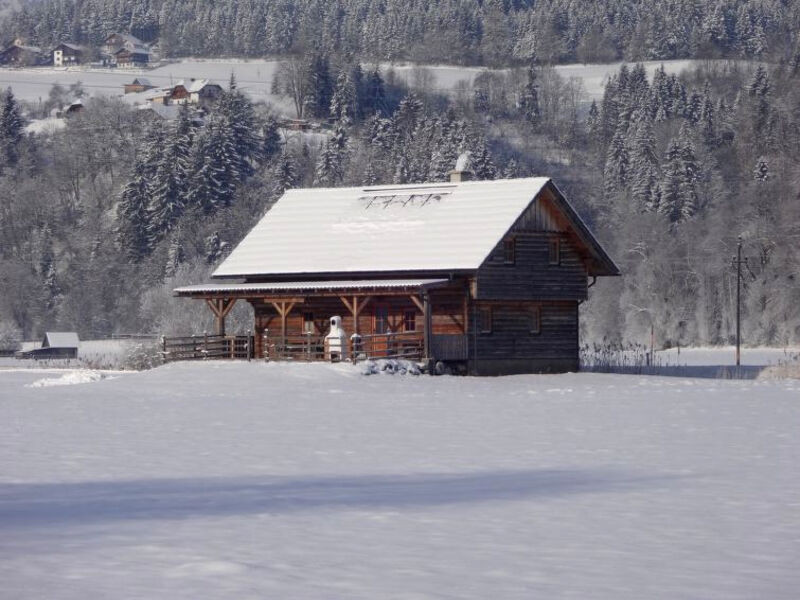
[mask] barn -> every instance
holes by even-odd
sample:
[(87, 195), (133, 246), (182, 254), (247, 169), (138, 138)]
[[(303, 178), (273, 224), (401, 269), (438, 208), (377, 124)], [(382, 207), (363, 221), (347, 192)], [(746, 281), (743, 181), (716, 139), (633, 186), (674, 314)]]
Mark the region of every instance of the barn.
[(213, 283), (176, 288), (176, 296), (206, 300), (216, 318), (218, 335), (225, 335), (225, 318), (237, 300), (249, 302), (254, 310), (254, 355), (274, 359), (331, 358), (326, 341), (332, 317), (339, 316), (345, 341), (342, 356), (417, 356), (429, 364), (482, 375), (572, 371), (578, 368), (579, 307), (597, 277), (619, 275), (619, 270), (550, 178), (529, 178), (472, 182), (468, 171), (453, 171), (447, 183), (320, 189), (289, 189), (212, 274)]

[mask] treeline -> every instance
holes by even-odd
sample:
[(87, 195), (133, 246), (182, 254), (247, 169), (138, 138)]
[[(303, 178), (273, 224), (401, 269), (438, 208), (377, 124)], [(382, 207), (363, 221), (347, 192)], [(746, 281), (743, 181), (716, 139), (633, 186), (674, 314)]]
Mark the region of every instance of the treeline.
[[(267, 106), (253, 106), (233, 83), (203, 122), (184, 111), (175, 122), (143, 121), (145, 114), (114, 100), (94, 99), (61, 130), (46, 135), (24, 135), (19, 107), (11, 94), (4, 94), (0, 121), (0, 328), (29, 338), (48, 328), (76, 329), (86, 338), (121, 332), (187, 333), (211, 327), (203, 305), (172, 299), (173, 286), (202, 281), (286, 189), (293, 187), (444, 181), (460, 152), (470, 151), (473, 170), (479, 178), (549, 175), (557, 181), (622, 267), (623, 277), (598, 281), (583, 309), (584, 340), (647, 341), (652, 327), (659, 345), (728, 343), (734, 336), (736, 281), (731, 262), (740, 235), (746, 258), (743, 303), (744, 339), (750, 343), (800, 343), (800, 68), (788, 62), (776, 67), (717, 62), (674, 77), (660, 69), (649, 79), (641, 66), (623, 68), (608, 83), (602, 100), (586, 108), (579, 83), (563, 80), (550, 68), (520, 69), (484, 74), (448, 99), (432, 93), (422, 77), (417, 88), (410, 91), (376, 70), (360, 74), (350, 63), (324, 69), (301, 69), (303, 79), (325, 73), (323, 90), (310, 86), (303, 102), (308, 115), (319, 114), (327, 128), (311, 132), (280, 131)], [(250, 326), (245, 306), (238, 306), (240, 323)]]
[(620, 281), (602, 286), (588, 307), (593, 316), (585, 321), (597, 337), (645, 341), (652, 327), (660, 345), (732, 343), (735, 329), (736, 275), (731, 263), (740, 237), (748, 261), (744, 275), (743, 307), (745, 340), (751, 344), (786, 344), (800, 342), (800, 111), (798, 66), (744, 69), (734, 64), (699, 69), (680, 79), (659, 70), (650, 84), (641, 68), (623, 69), (608, 83), (601, 106), (592, 106), (588, 126), (590, 146), (598, 159), (593, 166), (599, 176), (594, 196), (600, 227), (625, 275)]
[(66, 40), (98, 46), (110, 32), (129, 32), (147, 41), (159, 40), (163, 56), (234, 56), (299, 55), (310, 51), (356, 57), (362, 60), (404, 60), (497, 66), (521, 63), (597, 62), (711, 57), (782, 58), (798, 52), (796, 32), (800, 29), (800, 9), (797, 3), (784, 0), (710, 0), (706, 3), (681, 0), (606, 0), (586, 2), (567, 0), (484, 0), (476, 3), (459, 0), (248, 0), (45, 0), (27, 5), (4, 20), (0, 32), (6, 40), (20, 35), (30, 42), (47, 47)]

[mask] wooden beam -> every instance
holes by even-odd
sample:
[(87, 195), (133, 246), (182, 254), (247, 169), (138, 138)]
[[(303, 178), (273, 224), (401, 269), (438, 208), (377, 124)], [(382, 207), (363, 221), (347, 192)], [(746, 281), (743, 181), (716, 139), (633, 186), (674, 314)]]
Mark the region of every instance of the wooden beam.
[(424, 330), (424, 357), (427, 361), (431, 358), (430, 353), (431, 328), (432, 322), (430, 297), (428, 293), (425, 293), (423, 298)]
[(222, 307), (221, 317), (224, 318), (228, 315), (236, 303), (237, 299), (235, 298), (227, 298), (222, 300), (222, 304), (223, 308)]
[(268, 297), (261, 297), (260, 299), (266, 304), (273, 304), (283, 302), (304, 303), (307, 297), (297, 297), (293, 296), (287, 297), (278, 297), (270, 296)]
[(462, 331), (462, 332), (466, 333), (465, 320), (460, 320), (452, 313), (448, 313), (448, 316), (454, 324), (458, 326)]
[(346, 307), (351, 314), (355, 314), (355, 308), (350, 303), (346, 297), (340, 295), (338, 297)]
[(409, 295), (409, 297), (412, 301), (423, 314), (425, 310), (423, 302), (415, 295)]
[(218, 300), (216, 299), (206, 299), (206, 302), (215, 317), (219, 317), (220, 315), (220, 310), (218, 306)]

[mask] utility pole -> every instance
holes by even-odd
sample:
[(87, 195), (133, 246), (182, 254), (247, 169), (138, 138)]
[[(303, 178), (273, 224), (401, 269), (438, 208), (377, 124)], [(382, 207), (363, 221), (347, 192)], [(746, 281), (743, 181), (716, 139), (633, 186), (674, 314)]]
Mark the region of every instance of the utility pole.
[(742, 260), (742, 239), (740, 235), (737, 239), (737, 255), (733, 258), (733, 263), (737, 271), (736, 313), (736, 349), (735, 358), (737, 368), (740, 364), (741, 326), (741, 296), (742, 274), (742, 265), (747, 263), (747, 259)]

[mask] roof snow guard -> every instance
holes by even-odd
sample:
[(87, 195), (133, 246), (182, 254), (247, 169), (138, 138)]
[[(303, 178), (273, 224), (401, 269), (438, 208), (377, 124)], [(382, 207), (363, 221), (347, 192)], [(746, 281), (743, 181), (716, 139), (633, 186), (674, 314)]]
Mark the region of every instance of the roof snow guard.
[(219, 284), (207, 284), (193, 285), (175, 288), (173, 293), (177, 296), (195, 297), (218, 296), (222, 295), (245, 296), (252, 294), (297, 292), (341, 291), (356, 289), (369, 290), (408, 289), (429, 288), (448, 283), (447, 279), (397, 279), (389, 280), (304, 281), (290, 282)]
[(315, 275), (321, 279), (345, 274), (362, 275), (409, 273), (442, 274), (476, 270), (525, 211), (546, 187), (552, 192), (562, 213), (584, 245), (592, 259), (589, 275), (617, 275), (619, 270), (548, 177), (489, 181), (385, 186), (366, 188), (326, 188), (288, 190), (215, 271), (212, 278), (303, 278)]

